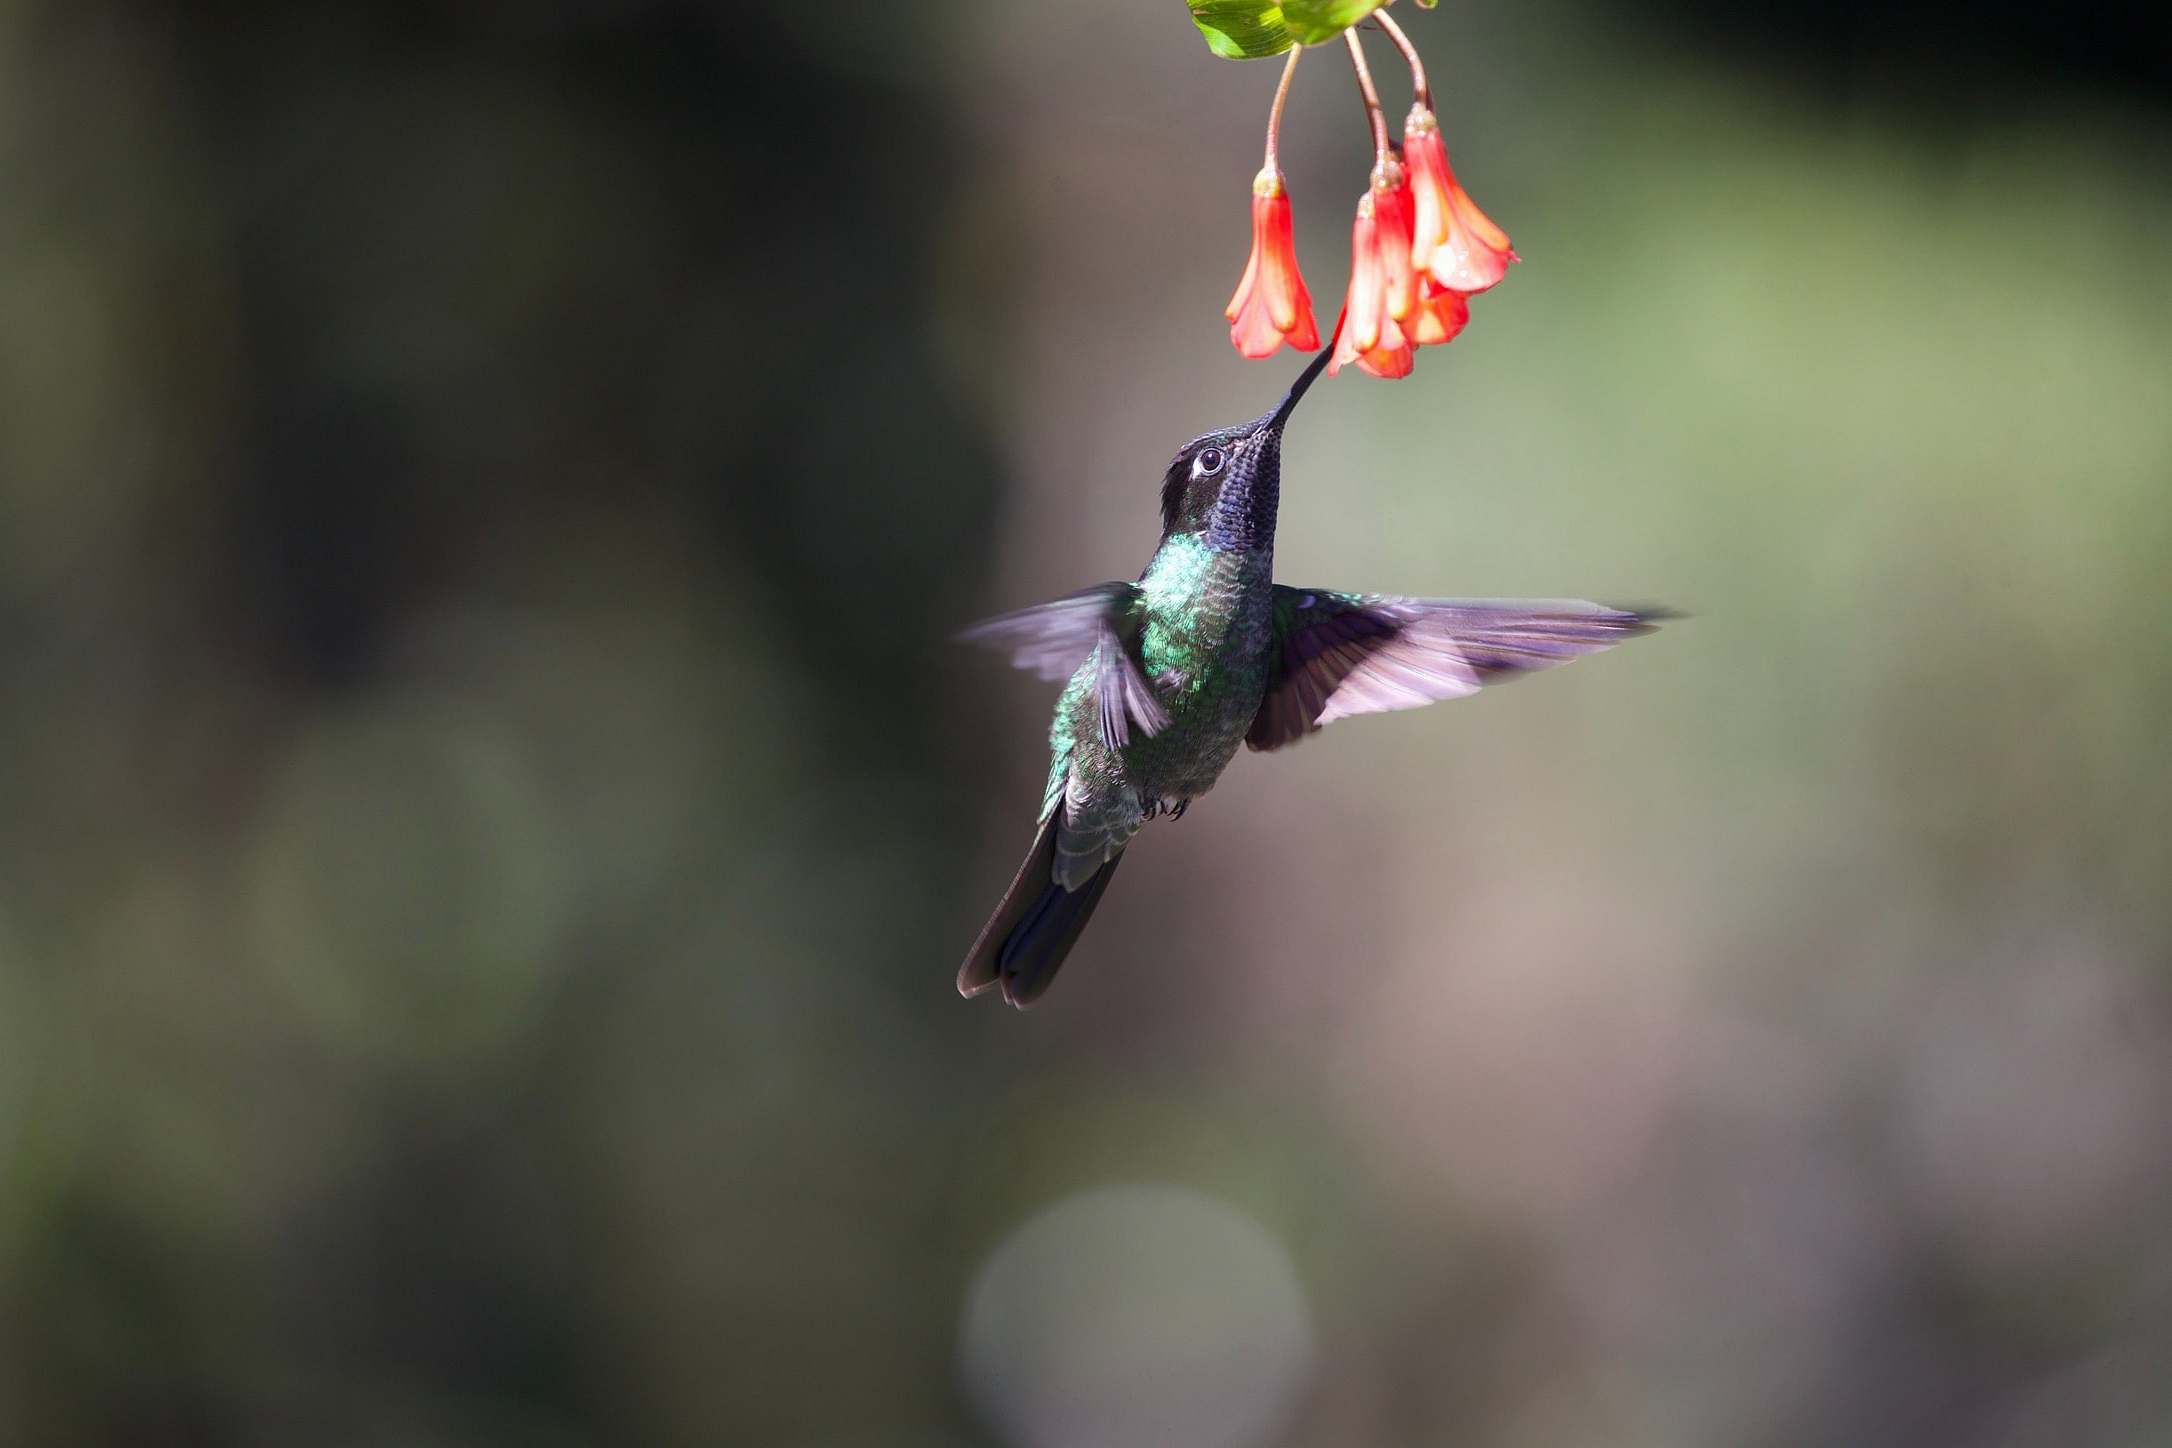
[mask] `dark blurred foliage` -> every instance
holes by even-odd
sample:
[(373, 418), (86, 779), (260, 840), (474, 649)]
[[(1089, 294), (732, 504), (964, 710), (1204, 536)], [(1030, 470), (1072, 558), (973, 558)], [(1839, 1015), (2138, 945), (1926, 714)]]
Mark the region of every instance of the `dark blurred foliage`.
[[(1025, 1019), (950, 995), (950, 972), (1028, 835), (1045, 692), (946, 643), (963, 619), (1137, 568), (1167, 447), (1282, 385), (1220, 349), (1263, 75), (1206, 64), (1175, 6), (542, 4), (0, 4), (0, 1441), (45, 1444), (1093, 1443), (1109, 1437), (1036, 1407), (1032, 1367), (1153, 1376), (1203, 1340), (1254, 1343), (1293, 1406), (1290, 1443), (2145, 1443), (2172, 1431), (2165, 871), (2164, 473), (2162, 279), (2164, 50), (2143, 7), (1559, 6), (1411, 25), (1466, 38), (1494, 213), (1547, 239), (1471, 335), (1400, 392), (1341, 390), (1294, 468), (1287, 551), (1326, 583), (1457, 592), (1682, 591), (1704, 618), (1560, 681), (1254, 761), (1131, 869), (1048, 1008)], [(1969, 168), (1922, 156), (1996, 150), (2010, 83), (2059, 98), (2028, 181), (2069, 174), (2093, 259), (2016, 226), (2021, 267), (1959, 241), (1908, 281), (1960, 280), (1913, 313), (1851, 263), (1860, 315), (1791, 311), (1774, 273), (1983, 229)], [(1172, 1225), (1149, 1274), (1207, 1273), (1155, 1352), (1113, 1330), (1141, 1214)], [(2027, 398), (1973, 323), (1978, 305), (2076, 319), (2023, 340)], [(1462, 490), (1443, 502), (1419, 465), (1453, 431)], [(1345, 226), (1341, 199), (1307, 211), (1311, 264)], [(1010, 1237), (1055, 1202), (1075, 1238)]]
[(1756, 53), (1782, 72), (1818, 80), (1833, 90), (1877, 90), (1929, 99), (1934, 106), (2000, 105), (2004, 85), (2055, 82), (2087, 84), (2131, 92), (2161, 105), (2172, 98), (2172, 27), (2161, 7), (2138, 0), (2110, 0), (2056, 7), (2004, 0), (1958, 7), (1940, 0), (1841, 0), (1837, 3), (1728, 4), (1723, 0), (1674, 0), (1657, 13), (1642, 11), (1646, 23), (1665, 19), (1681, 27), (1687, 42), (1719, 50)]
[[(225, 1009), (169, 964), (180, 1020), (131, 971), (111, 1012), (52, 1046), (38, 1094), (89, 1098), (40, 1109), (16, 1174), (5, 1436), (14, 1442), (613, 1441), (657, 1430), (615, 1356), (601, 1241), (628, 1228), (594, 1200), (574, 1112), (601, 996), (637, 988), (643, 962), (717, 894), (759, 890), (745, 841), (808, 827), (848, 832), (904, 778), (934, 798), (964, 790), (963, 758), (944, 758), (921, 691), (969, 597), (941, 561), (985, 555), (996, 479), (986, 443), (930, 368), (921, 214), (940, 201), (958, 160), (939, 108), (882, 77), (840, 70), (817, 32), (730, 10), (668, 5), (110, 6), (20, 6), (8, 17), (7, 186), (15, 253), (84, 275), (98, 316), (55, 319), (53, 332), (102, 325), (126, 384), (70, 399), (66, 336), (13, 339), (32, 405), (82, 408), (81, 432), (13, 468), (17, 508), (65, 492), (66, 537), (10, 528), (31, 556), (6, 584), (8, 923), (33, 978), (71, 996), (132, 875), (187, 856), (178, 890), (214, 889), (270, 786), (259, 763), (301, 721), (425, 677), (436, 694), (484, 688), (472, 651), (535, 650), (522, 669), (566, 756), (534, 788), (596, 792), (655, 853), (624, 879), (554, 877), (570, 898), (523, 1042), (484, 1091), (461, 1072), (379, 1070), (378, 1052), (327, 1062), (257, 1017), (249, 962), (220, 953)], [(75, 1171), (73, 1136), (161, 1111), (130, 1129), (182, 1135), (192, 1176), (254, 1175), (292, 1151), (334, 1158), (272, 1218), (239, 1232), (126, 1158)], [(931, 905), (844, 899), (927, 941), (932, 976), (853, 977), (851, 989), (912, 1002), (918, 1031), (963, 1028), (937, 981), (957, 922)], [(331, 818), (381, 807), (379, 789), (449, 763), (415, 738), (361, 751)], [(345, 919), (374, 967), (439, 939), (427, 922), (384, 918), (403, 888), (360, 886)], [(379, 846), (316, 839), (340, 892), (462, 816), (398, 819)], [(433, 1015), (469, 960), (404, 958), (371, 1010)], [(964, 862), (969, 816), (934, 808), (914, 823), (926, 881), (945, 890)], [(645, 758), (643, 707), (698, 708), (721, 726), (668, 761)], [(749, 1340), (711, 1339), (715, 1376), (756, 1399), (770, 1327), (738, 1322)], [(367, 1143), (291, 1145), (319, 1102), (290, 1078), (329, 1074), (332, 1122)], [(758, 969), (759, 947), (725, 920), (703, 970)], [(665, 700), (613, 698), (609, 656), (650, 649), (631, 671)], [(792, 778), (834, 785), (806, 823)], [(687, 1152), (751, 1150), (693, 1129)], [(454, 601), (468, 630), (417, 628)], [(731, 649), (760, 639), (762, 674)], [(924, 1374), (945, 1381), (939, 1336)]]

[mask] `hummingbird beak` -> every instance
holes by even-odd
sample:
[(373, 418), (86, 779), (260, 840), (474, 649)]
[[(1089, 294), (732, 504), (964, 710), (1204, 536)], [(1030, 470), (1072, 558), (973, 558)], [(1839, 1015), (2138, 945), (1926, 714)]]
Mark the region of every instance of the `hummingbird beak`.
[(1334, 346), (1328, 345), (1321, 348), (1296, 380), (1285, 397), (1269, 419), (1269, 428), (1279, 433), (1299, 401), (1322, 371), (1333, 354)]

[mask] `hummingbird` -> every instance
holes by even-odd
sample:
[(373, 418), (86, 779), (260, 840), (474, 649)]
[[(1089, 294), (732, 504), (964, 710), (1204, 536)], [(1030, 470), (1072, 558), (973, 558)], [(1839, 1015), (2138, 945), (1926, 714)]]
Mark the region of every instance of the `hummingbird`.
[(995, 989), (1014, 1007), (1030, 1006), (1046, 991), (1102, 898), (1134, 835), (1157, 815), (1177, 819), (1216, 782), (1241, 745), (1258, 752), (1280, 749), (1341, 718), (1422, 706), (1605, 649), (1649, 630), (1661, 611), (1633, 611), (1584, 601), (1413, 598), (1278, 584), (1272, 578), (1283, 428), (1333, 351), (1324, 347), (1271, 411), (1251, 421), (1202, 434), (1180, 447), (1162, 475), (1160, 542), (1137, 582), (1109, 582), (974, 625), (960, 639), (1010, 650), (1013, 664), (1064, 684), (1050, 731), (1052, 757), (1032, 848), (962, 963), (956, 987), (967, 998)]

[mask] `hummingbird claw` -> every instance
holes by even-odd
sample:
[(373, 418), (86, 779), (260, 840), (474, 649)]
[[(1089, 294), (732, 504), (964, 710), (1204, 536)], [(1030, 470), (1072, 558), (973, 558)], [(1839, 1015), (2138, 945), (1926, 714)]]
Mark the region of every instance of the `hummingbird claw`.
[(1188, 810), (1191, 801), (1188, 797), (1177, 803), (1169, 812), (1169, 817), (1172, 821), (1182, 819)]

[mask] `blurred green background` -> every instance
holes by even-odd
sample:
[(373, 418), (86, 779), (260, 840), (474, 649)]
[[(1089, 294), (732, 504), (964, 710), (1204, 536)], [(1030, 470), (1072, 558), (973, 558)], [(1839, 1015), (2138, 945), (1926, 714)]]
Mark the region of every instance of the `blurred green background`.
[[(711, 6), (616, 0), (380, 6), (0, 1), (0, 1441), (13, 1444), (624, 1445), (2161, 1445), (2172, 1441), (2172, 589), (2172, 86), (2144, 10), (1578, 3), (1408, 11), (1462, 177), (1527, 259), (1405, 383), (1345, 375), (1315, 391), (1288, 438), (1279, 573), (1301, 585), (1667, 601), (1695, 620), (1547, 678), (1437, 709), (1345, 723), (1286, 755), (1244, 757), (1184, 823), (1150, 828), (1048, 1004), (1026, 1017), (952, 994), (953, 970), (1031, 836), (1051, 689), (946, 641), (969, 618), (1137, 572), (1153, 542), (1158, 470), (1182, 439), (1265, 408), (1297, 366), (1236, 360), (1223, 329), (1274, 67), (1212, 61), (1174, 1)], [(1327, 53), (1299, 70), (1283, 156), (1323, 325), (1336, 311), (1368, 148), (1345, 67)], [(1391, 111), (1408, 103), (1400, 67), (1375, 47)]]

